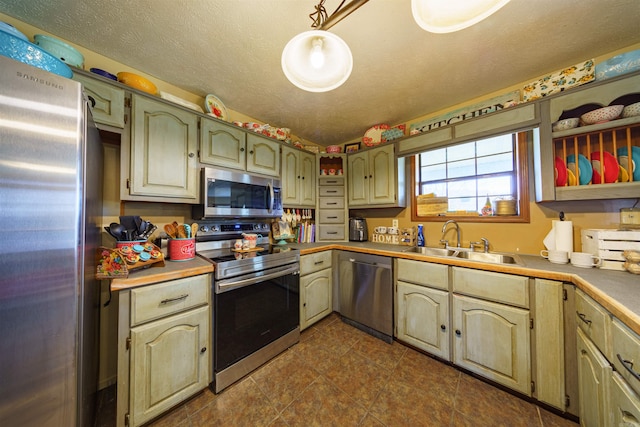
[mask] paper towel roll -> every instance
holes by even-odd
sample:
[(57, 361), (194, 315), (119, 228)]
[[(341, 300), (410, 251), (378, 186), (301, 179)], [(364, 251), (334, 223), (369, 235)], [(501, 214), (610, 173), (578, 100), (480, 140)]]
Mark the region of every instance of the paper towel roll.
[(567, 221), (553, 220), (553, 226), (555, 241), (556, 250), (567, 251), (570, 256), (573, 251), (573, 226), (572, 221)]

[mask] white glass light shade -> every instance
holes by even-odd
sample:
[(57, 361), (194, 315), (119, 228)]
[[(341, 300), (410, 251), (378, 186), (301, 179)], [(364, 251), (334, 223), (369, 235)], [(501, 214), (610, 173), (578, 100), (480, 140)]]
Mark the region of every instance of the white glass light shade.
[(313, 30), (299, 34), (289, 41), (283, 50), (281, 63), (285, 75), (296, 86), (304, 90), (312, 92), (323, 92), (332, 90), (343, 84), (350, 76), (353, 66), (353, 57), (347, 44), (339, 37), (332, 33), (320, 30)]
[(437, 33), (446, 33), (461, 30), (477, 23), (486, 18), (507, 4), (511, 0), (412, 0), (412, 10), (413, 16), (420, 27), (427, 31)]

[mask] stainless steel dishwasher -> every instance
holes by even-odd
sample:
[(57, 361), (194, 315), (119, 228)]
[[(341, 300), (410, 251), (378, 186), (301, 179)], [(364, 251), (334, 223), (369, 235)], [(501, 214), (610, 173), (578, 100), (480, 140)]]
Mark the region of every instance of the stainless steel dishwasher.
[(339, 308), (343, 321), (360, 329), (389, 343), (393, 341), (393, 296), (392, 273), (392, 259), (388, 257), (351, 252), (339, 252), (338, 258), (339, 270)]

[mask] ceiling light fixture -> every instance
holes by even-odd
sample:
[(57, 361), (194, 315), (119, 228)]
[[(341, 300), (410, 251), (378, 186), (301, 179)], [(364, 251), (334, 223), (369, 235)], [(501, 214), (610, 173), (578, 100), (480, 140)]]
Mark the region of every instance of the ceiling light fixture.
[(353, 65), (353, 57), (347, 44), (338, 36), (326, 31), (369, 0), (354, 0), (342, 8), (344, 0), (340, 4), (331, 16), (328, 17), (323, 4), (325, 0), (320, 0), (319, 4), (315, 6), (316, 11), (309, 15), (313, 22), (312, 27), (316, 29), (299, 34), (289, 41), (283, 51), (281, 61), (283, 71), (287, 78), (296, 86), (304, 90), (312, 92), (323, 92), (332, 90), (340, 86), (347, 80), (351, 73)]
[(477, 23), (486, 18), (507, 4), (511, 0), (412, 0), (412, 10), (413, 16), (419, 26), (427, 31), (437, 33), (446, 33), (461, 30)]

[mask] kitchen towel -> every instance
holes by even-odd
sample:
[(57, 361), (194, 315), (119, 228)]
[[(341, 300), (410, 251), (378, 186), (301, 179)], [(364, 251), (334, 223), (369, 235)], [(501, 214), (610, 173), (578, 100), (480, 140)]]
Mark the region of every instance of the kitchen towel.
[(573, 251), (573, 226), (572, 221), (567, 221), (553, 220), (553, 229), (555, 244), (555, 249), (568, 252), (570, 256)]

